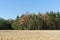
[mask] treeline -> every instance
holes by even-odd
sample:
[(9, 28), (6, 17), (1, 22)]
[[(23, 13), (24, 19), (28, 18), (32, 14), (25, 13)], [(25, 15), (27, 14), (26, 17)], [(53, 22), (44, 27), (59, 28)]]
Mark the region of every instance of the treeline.
[(43, 14), (44, 13), (36, 13), (38, 14), (32, 13), (33, 14), (27, 13), (20, 16), (17, 16), (15, 20), (10, 19), (8, 20), (7, 20), (0, 18), (0, 30), (60, 30), (60, 12), (56, 12), (50, 11), (52, 12), (47, 12)]
[(11, 26), (14, 21), (15, 20), (10, 19), (6, 20), (2, 18), (0, 18), (0, 30), (12, 30), (12, 26)]

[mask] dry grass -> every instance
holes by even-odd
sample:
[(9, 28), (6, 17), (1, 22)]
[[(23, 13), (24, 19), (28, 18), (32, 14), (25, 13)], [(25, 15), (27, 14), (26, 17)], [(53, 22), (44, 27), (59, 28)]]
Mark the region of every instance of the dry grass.
[(47, 31), (47, 30), (42, 31), (44, 30), (34, 30), (36, 31), (32, 30), (0, 30), (0, 40), (60, 40), (60, 31), (55, 31), (57, 30), (53, 31), (55, 30), (48, 31), (50, 30)]

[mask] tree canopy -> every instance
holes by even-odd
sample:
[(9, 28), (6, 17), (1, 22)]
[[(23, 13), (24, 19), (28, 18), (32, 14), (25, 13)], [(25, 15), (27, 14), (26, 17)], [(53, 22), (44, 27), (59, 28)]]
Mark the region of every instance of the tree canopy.
[(43, 14), (41, 13), (34, 14), (36, 13), (29, 14), (29, 12), (20, 16), (17, 15), (16, 19), (14, 20), (12, 19), (6, 20), (2, 18), (0, 18), (0, 30), (60, 30), (60, 12), (56, 12), (50, 11), (52, 12), (47, 12)]

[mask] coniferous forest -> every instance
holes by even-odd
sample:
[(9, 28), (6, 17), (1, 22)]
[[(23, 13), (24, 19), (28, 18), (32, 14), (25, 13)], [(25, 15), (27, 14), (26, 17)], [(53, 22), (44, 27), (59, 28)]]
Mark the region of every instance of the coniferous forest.
[(47, 12), (43, 14), (44, 13), (35, 13), (37, 14), (33, 13), (29, 13), (27, 12), (26, 14), (22, 14), (21, 16), (18, 16), (17, 14), (16, 19), (9, 19), (5, 20), (4, 18), (0, 18), (0, 30), (60, 30), (60, 12), (56, 12), (50, 11), (51, 12)]

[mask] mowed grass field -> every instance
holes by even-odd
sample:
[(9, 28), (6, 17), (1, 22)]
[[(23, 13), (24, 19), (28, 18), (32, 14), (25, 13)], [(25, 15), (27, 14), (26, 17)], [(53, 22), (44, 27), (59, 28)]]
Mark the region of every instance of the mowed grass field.
[(0, 30), (0, 40), (60, 40), (60, 31), (54, 30)]

